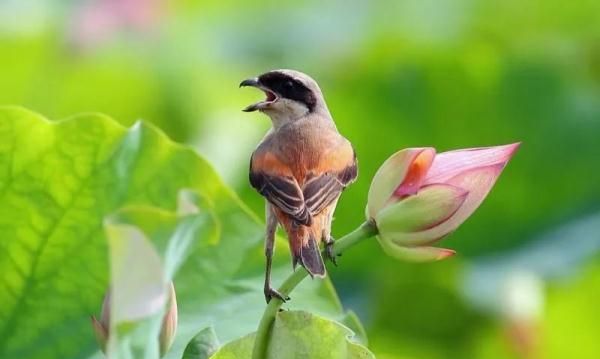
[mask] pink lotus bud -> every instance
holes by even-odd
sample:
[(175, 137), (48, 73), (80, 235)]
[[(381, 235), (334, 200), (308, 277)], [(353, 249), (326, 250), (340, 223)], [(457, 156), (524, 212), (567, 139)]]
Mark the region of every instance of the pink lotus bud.
[(170, 291), (166, 309), (167, 311), (164, 316), (160, 334), (159, 335), (160, 355), (163, 356), (169, 349), (173, 343), (175, 336), (177, 327), (178, 319), (178, 312), (176, 296), (174, 286), (172, 281), (170, 284)]
[(437, 154), (434, 148), (410, 148), (399, 151), (386, 160), (374, 176), (369, 192), (366, 213), (367, 218), (374, 220), (379, 231), (378, 239), (386, 252), (395, 257), (418, 261), (438, 260), (453, 255), (455, 251), (430, 246), (453, 231), (471, 215), (487, 195), (505, 166), (521, 143), (507, 145), (483, 148), (464, 149)]
[[(178, 314), (176, 296), (173, 281), (170, 284), (170, 292), (165, 315), (164, 316), (161, 329), (159, 336), (160, 354), (162, 356), (166, 353), (172, 344), (175, 336), (178, 318)], [(93, 329), (98, 342), (103, 352), (106, 352), (106, 346), (108, 341), (110, 324), (109, 326), (110, 310), (110, 291), (104, 298), (100, 320), (98, 320), (93, 316), (91, 317)]]

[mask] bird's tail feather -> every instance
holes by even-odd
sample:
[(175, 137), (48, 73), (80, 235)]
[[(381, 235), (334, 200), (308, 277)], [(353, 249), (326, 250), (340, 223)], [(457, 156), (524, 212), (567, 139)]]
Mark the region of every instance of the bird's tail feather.
[(296, 268), (297, 264), (302, 265), (309, 273), (313, 277), (324, 277), (326, 272), (324, 263), (319, 249), (319, 245), (310, 227), (307, 227), (293, 222), (290, 226), (286, 226), (286, 231), (288, 232), (288, 236), (293, 257), (293, 267)]
[(325, 268), (323, 260), (320, 252), (319, 247), (314, 237), (310, 233), (306, 245), (301, 247), (300, 260), (301, 265), (307, 270), (312, 277), (325, 277)]

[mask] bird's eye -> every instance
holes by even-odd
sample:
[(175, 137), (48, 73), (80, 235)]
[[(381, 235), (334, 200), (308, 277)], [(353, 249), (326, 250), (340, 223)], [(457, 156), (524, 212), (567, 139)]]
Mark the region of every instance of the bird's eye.
[(285, 87), (289, 89), (293, 88), (293, 86), (294, 86), (292, 81), (289, 80), (285, 82), (284, 85)]

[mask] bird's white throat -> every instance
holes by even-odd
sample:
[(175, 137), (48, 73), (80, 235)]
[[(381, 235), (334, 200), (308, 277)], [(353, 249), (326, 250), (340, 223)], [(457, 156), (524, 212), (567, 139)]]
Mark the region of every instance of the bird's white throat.
[(269, 116), (272, 122), (274, 129), (277, 129), (287, 124), (298, 120), (306, 116), (309, 112), (308, 107), (298, 102), (283, 98), (281, 98), (268, 107), (263, 109), (262, 111)]

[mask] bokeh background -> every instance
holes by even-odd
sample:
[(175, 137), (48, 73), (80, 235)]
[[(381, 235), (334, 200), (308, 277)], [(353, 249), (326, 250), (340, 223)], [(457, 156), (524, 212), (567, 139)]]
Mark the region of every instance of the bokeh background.
[(600, 117), (600, 2), (595, 0), (397, 1), (226, 1), (97, 0), (84, 1), (0, 0), (0, 103), (22, 105), (55, 119), (90, 111), (106, 113), (128, 126), (140, 118), (155, 123), (173, 138), (195, 147), (213, 163), (222, 176), (257, 213), (263, 213), (263, 201), (246, 183), (249, 155), (270, 124), (266, 117), (239, 111), (263, 95), (253, 90), (236, 88), (241, 80), (275, 68), (293, 68), (309, 73), (320, 83), (340, 131), (354, 143), (360, 162), (360, 180), (343, 194), (336, 216), (334, 235), (342, 235), (362, 222), (369, 181), (386, 156), (404, 147), (429, 145), (442, 150), (523, 141), (520, 149), (479, 211), (443, 244), (458, 251), (457, 257), (437, 263), (416, 265), (396, 262), (383, 254), (375, 241), (366, 242), (346, 254), (330, 273), (345, 305), (358, 313), (368, 331), (371, 349), (381, 358), (600, 358)]

